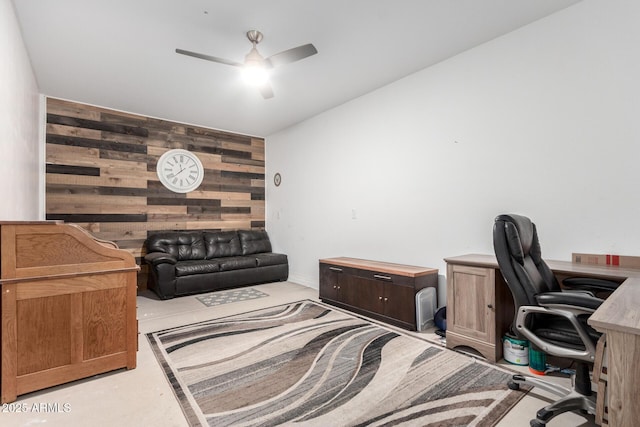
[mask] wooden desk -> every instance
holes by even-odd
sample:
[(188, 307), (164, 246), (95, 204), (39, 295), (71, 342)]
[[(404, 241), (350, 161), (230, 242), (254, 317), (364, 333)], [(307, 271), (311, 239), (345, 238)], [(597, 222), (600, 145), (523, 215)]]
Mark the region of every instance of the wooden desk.
[[(640, 356), (640, 270), (613, 266), (597, 266), (560, 261), (546, 260), (549, 267), (559, 279), (570, 276), (597, 277), (616, 281), (622, 284), (598, 309), (589, 319), (589, 324), (599, 331), (606, 334), (608, 366), (608, 425), (614, 427), (629, 427), (638, 425), (640, 417)], [(444, 259), (448, 264), (447, 283), (448, 324), (455, 317), (455, 313), (449, 313), (449, 295), (450, 279), (449, 266), (468, 266), (492, 271), (498, 276), (496, 286), (500, 287), (501, 276), (495, 256), (472, 254)], [(506, 331), (496, 327), (495, 333), (500, 338)], [(463, 345), (473, 344), (473, 337), (467, 341), (463, 340)], [(495, 327), (495, 324), (487, 327)], [(497, 346), (497, 342), (492, 343)]]
[(630, 276), (599, 308), (589, 319), (589, 324), (597, 330), (606, 334), (607, 367), (608, 387), (608, 426), (637, 426), (640, 417), (640, 275), (636, 271), (636, 277)]
[(75, 225), (49, 221), (35, 222), (12, 222), (0, 221), (0, 403), (13, 402), (18, 395), (121, 368), (136, 368), (137, 334), (136, 303), (136, 277), (138, 269), (133, 256), (112, 243), (96, 239)]

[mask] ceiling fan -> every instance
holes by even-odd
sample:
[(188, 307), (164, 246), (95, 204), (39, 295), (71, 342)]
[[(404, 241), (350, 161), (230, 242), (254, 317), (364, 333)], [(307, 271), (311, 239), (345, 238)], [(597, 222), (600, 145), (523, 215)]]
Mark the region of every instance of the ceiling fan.
[(265, 99), (272, 98), (274, 94), (270, 84), (269, 85), (267, 71), (272, 68), (300, 60), (313, 55), (317, 53), (317, 49), (311, 44), (307, 44), (292, 48), (275, 54), (265, 58), (259, 53), (256, 46), (263, 38), (263, 34), (257, 30), (250, 30), (245, 34), (253, 46), (246, 56), (243, 63), (199, 53), (189, 51), (181, 49), (176, 49), (176, 53), (191, 56), (197, 58), (242, 68), (247, 78), (252, 79)]

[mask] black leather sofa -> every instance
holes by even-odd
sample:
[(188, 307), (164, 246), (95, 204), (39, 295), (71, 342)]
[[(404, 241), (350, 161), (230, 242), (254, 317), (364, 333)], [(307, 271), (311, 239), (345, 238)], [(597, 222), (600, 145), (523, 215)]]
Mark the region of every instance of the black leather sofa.
[(288, 278), (288, 255), (274, 253), (267, 232), (262, 230), (214, 231), (180, 231), (162, 232), (151, 235), (147, 238), (145, 260), (149, 267), (148, 286), (162, 299), (213, 291), (220, 289), (268, 282), (283, 281)]

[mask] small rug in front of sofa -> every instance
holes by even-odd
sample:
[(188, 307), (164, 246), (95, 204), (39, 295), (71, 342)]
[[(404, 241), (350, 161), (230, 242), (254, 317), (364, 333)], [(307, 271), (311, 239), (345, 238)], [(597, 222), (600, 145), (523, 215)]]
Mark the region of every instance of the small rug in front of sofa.
[(233, 289), (224, 291), (219, 291), (201, 295), (196, 297), (196, 299), (206, 306), (208, 307), (241, 301), (260, 298), (269, 296), (269, 295), (253, 288), (241, 288), (237, 289)]
[(433, 345), (423, 340), (346, 313), (320, 303), (307, 300), (159, 331), (146, 335), (190, 426), (281, 426), (285, 425), (370, 427), (394, 425), (413, 426), (493, 426), (524, 396), (525, 392), (509, 390), (506, 384), (510, 373), (493, 365)]

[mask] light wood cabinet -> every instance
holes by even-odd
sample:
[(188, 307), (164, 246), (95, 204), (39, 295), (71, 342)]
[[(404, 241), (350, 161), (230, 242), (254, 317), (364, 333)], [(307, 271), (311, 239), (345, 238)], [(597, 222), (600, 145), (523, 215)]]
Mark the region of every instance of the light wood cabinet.
[(514, 315), (514, 306), (512, 296), (498, 269), (489, 267), (477, 266), (468, 263), (459, 257), (445, 259), (447, 263), (447, 321), (446, 342), (448, 348), (469, 347), (475, 350), (490, 361), (495, 362), (502, 358), (502, 335), (508, 330)]
[(132, 254), (117, 248), (113, 243), (97, 240), (77, 226), (55, 222), (0, 222), (0, 283), (1, 293), (0, 316), (1, 320), (0, 339), (0, 403), (14, 402), (18, 395), (120, 368), (136, 368), (137, 336), (136, 299), (136, 276), (139, 269)]
[(411, 330), (416, 330), (416, 315), (415, 296), (418, 291), (427, 287), (437, 287), (437, 269), (341, 257), (320, 260), (320, 274), (319, 295), (324, 302), (392, 324)]

